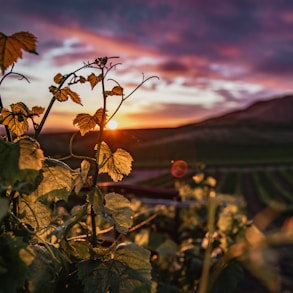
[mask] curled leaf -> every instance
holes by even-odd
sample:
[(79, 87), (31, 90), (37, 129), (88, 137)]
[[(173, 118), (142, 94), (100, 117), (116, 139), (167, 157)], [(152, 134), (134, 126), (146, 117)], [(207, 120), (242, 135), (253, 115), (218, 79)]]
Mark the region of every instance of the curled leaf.
[(92, 73), (88, 76), (87, 80), (90, 82), (92, 90), (103, 78), (103, 75), (101, 74), (98, 76), (97, 76), (93, 73)]
[(105, 95), (107, 96), (111, 96), (115, 95), (122, 96), (123, 94), (123, 88), (119, 86), (114, 86), (112, 90), (110, 91), (105, 91)]
[(21, 32), (15, 33), (10, 36), (6, 36), (6, 35), (0, 32), (0, 67), (3, 75), (6, 69), (17, 61), (17, 59), (22, 58), (22, 50), (31, 53), (38, 54), (36, 51), (36, 46), (37, 38), (32, 34), (28, 32)]
[(57, 73), (59, 74), (56, 74), (54, 78), (54, 82), (57, 84), (60, 84), (64, 77), (61, 73)]
[(45, 108), (37, 106), (34, 106), (30, 112), (30, 115), (39, 115), (43, 113), (45, 109)]

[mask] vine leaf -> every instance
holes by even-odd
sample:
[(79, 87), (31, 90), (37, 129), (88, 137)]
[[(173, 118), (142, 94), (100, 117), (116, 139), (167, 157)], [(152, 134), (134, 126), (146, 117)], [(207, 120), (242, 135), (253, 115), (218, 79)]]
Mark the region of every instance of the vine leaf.
[(91, 85), (92, 90), (102, 79), (103, 81), (103, 74), (101, 74), (97, 76), (93, 73), (92, 73), (88, 76), (87, 81), (89, 81)]
[(29, 245), (23, 241), (23, 237), (17, 237), (13, 235), (8, 233), (0, 234), (0, 250), (1, 260), (0, 267), (1, 275), (0, 273), (1, 292), (17, 292), (18, 289), (24, 286), (27, 274), (29, 270), (29, 266), (35, 257), (31, 245)]
[(123, 293), (133, 292), (147, 293), (151, 292), (151, 265), (149, 261), (150, 256), (150, 252), (141, 247), (140, 247), (133, 243), (126, 243), (118, 245), (111, 259), (107, 261), (91, 260), (84, 261), (77, 264), (79, 278), (83, 283), (86, 293), (102, 292)]
[(105, 212), (110, 216), (111, 216), (112, 221), (115, 226), (116, 229), (119, 233), (126, 234), (129, 228), (132, 226), (133, 222), (133, 216), (134, 212), (131, 207), (129, 200), (122, 195), (113, 192), (105, 195)]
[(43, 178), (38, 187), (38, 188), (26, 197), (26, 201), (33, 202), (40, 201), (41, 203), (49, 206), (53, 203), (59, 200), (67, 200), (67, 199), (71, 192), (74, 184), (73, 175), (76, 172), (67, 165), (60, 161), (53, 159), (46, 158), (43, 164), (42, 173)]
[(21, 112), (16, 114), (10, 111), (5, 108), (3, 108), (1, 112), (0, 120), (1, 124), (6, 125), (11, 132), (18, 136), (20, 136), (23, 134), (27, 131), (29, 127), (28, 122), (25, 116)]
[(32, 192), (37, 186), (41, 178), (41, 171), (42, 165), (44, 158), (43, 152), (40, 148), (39, 143), (35, 140), (29, 137), (22, 137), (13, 143), (8, 143), (0, 139), (0, 183), (0, 189), (6, 189), (13, 186), (13, 189), (26, 193)]
[(114, 86), (112, 90), (110, 91), (105, 91), (105, 95), (110, 96), (116, 95), (121, 96), (123, 95), (123, 88), (119, 86)]
[(0, 221), (2, 221), (2, 220), (7, 213), (7, 212), (9, 208), (9, 202), (7, 198), (0, 198)]
[(70, 89), (68, 86), (63, 88), (64, 89), (60, 89), (54, 86), (50, 86), (49, 89), (49, 90), (54, 96), (58, 101), (63, 102), (68, 100), (68, 98), (71, 98), (72, 101), (78, 104), (82, 105), (81, 100), (78, 94)]
[[(131, 155), (126, 151), (120, 148), (118, 148), (113, 154), (109, 147), (105, 142), (101, 142), (100, 153), (97, 152), (97, 159), (99, 166), (99, 173), (108, 173), (111, 178), (115, 182), (122, 180), (123, 175), (127, 175), (131, 172), (133, 159)], [(94, 148), (97, 149), (97, 146)]]
[(43, 107), (39, 107), (35, 106), (30, 110), (24, 103), (20, 102), (13, 104), (10, 105), (11, 109), (11, 111), (10, 111), (5, 108), (2, 109), (0, 116), (0, 123), (7, 126), (9, 130), (18, 136), (20, 136), (25, 133), (24, 132), (28, 130), (29, 126), (28, 123), (28, 119), (43, 113), (44, 109)]
[(60, 84), (62, 81), (64, 77), (61, 73), (57, 73), (54, 77), (54, 79), (53, 79), (56, 84)]
[(103, 109), (101, 108), (99, 109), (98, 109), (94, 115), (91, 115), (87, 113), (83, 113), (79, 114), (74, 118), (73, 123), (75, 125), (77, 124), (80, 130), (81, 135), (83, 136), (91, 130), (95, 128), (96, 125), (100, 125), (102, 124), (103, 114)]
[(81, 190), (87, 179), (88, 172), (90, 168), (90, 162), (86, 160), (83, 160), (81, 163), (81, 165), (80, 172), (78, 172), (74, 182), (75, 187), (75, 191), (77, 195), (78, 194), (80, 190)]
[(22, 50), (31, 53), (38, 54), (36, 51), (36, 46), (37, 38), (32, 34), (28, 32), (21, 32), (15, 33), (10, 36), (6, 36), (6, 35), (0, 32), (0, 67), (3, 75), (6, 69), (13, 64), (20, 58), (22, 58)]

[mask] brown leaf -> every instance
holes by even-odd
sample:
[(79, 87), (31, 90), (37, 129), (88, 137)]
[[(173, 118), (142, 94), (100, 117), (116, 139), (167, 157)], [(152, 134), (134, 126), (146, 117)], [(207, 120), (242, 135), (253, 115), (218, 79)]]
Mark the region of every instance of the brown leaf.
[(19, 102), (15, 104), (11, 104), (10, 106), (13, 113), (16, 114), (22, 113), (23, 114), (26, 116), (28, 116), (30, 111), (29, 110), (27, 106), (23, 103), (21, 102)]
[(76, 124), (77, 124), (80, 130), (80, 132), (82, 136), (89, 132), (92, 128), (93, 130), (97, 124), (95, 118), (89, 114), (85, 113), (87, 114), (81, 113), (83, 114), (78, 114), (73, 121), (74, 126)]
[(112, 91), (113, 95), (119, 95), (119, 96), (123, 95), (123, 88), (119, 86), (114, 86), (116, 87), (113, 87)]
[(64, 77), (63, 76), (61, 73), (57, 73), (59, 74), (56, 74), (54, 78), (54, 82), (57, 84), (60, 84)]
[(123, 88), (119, 86), (115, 86), (111, 91), (105, 91), (105, 95), (108, 96), (118, 95), (121, 96), (123, 95)]
[(90, 82), (92, 89), (103, 79), (103, 75), (101, 74), (98, 76), (97, 76), (93, 73), (92, 73), (88, 76), (87, 80)]
[(43, 113), (45, 109), (45, 108), (37, 106), (34, 106), (30, 112), (30, 115), (39, 115)]
[(37, 38), (32, 34), (28, 32), (20, 32), (10, 35), (12, 36), (7, 36), (0, 32), (0, 67), (3, 75), (6, 69), (17, 61), (17, 59), (22, 58), (22, 50), (26, 51), (30, 53), (38, 54), (36, 51), (36, 46)]
[(66, 89), (67, 94), (71, 99), (74, 102), (78, 104), (82, 105), (81, 100), (78, 94), (70, 89), (71, 88), (67, 87), (65, 89), (64, 87), (64, 91)]

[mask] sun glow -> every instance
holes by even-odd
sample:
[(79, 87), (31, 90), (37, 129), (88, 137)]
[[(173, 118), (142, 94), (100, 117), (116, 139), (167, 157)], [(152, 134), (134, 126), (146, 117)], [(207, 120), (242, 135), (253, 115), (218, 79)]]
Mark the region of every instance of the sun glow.
[(112, 120), (108, 122), (107, 127), (107, 128), (112, 130), (117, 129), (118, 125), (118, 122), (116, 120)]

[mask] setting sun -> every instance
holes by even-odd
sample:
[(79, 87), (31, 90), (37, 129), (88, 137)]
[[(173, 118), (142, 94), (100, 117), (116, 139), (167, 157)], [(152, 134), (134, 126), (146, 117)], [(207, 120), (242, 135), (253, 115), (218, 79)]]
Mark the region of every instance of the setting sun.
[(118, 126), (118, 122), (116, 120), (112, 120), (107, 123), (107, 128), (113, 130), (117, 128)]

